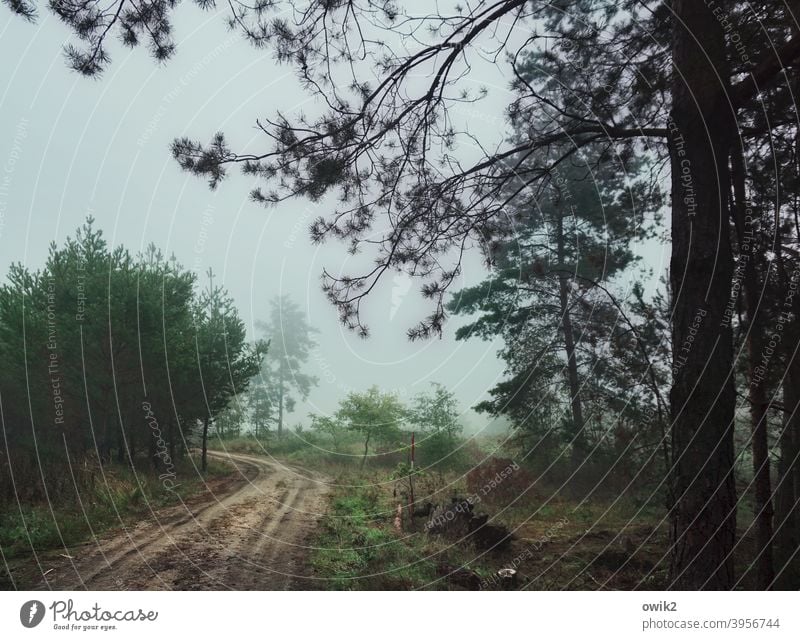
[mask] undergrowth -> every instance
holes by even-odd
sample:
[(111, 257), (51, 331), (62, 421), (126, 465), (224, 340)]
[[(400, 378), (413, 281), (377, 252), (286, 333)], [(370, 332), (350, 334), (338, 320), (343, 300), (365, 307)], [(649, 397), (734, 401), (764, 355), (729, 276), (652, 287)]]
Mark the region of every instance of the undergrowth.
[(33, 503), (21, 502), (7, 504), (3, 507), (0, 522), (0, 551), (5, 560), (46, 552), (53, 549), (64, 549), (82, 542), (110, 528), (147, 515), (152, 510), (175, 504), (203, 490), (209, 478), (222, 476), (231, 472), (231, 466), (221, 461), (209, 460), (207, 477), (201, 477), (191, 460), (184, 460), (176, 467), (176, 478), (173, 485), (165, 485), (150, 469), (133, 471), (129, 466), (108, 465), (99, 472), (92, 484), (62, 495), (56, 500)]

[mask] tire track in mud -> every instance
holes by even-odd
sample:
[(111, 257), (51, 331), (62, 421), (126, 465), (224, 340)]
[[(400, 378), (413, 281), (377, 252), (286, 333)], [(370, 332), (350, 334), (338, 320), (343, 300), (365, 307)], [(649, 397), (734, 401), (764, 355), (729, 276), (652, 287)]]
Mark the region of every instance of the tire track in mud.
[(225, 487), (225, 493), (210, 493), (179, 506), (158, 510), (149, 518), (132, 527), (70, 551), (71, 559), (60, 558), (54, 563), (49, 561), (47, 578), (33, 588), (108, 590), (201, 590), (206, 589), (271, 590), (316, 588), (308, 561), (308, 542), (324, 509), (329, 480), (318, 473), (286, 465), (265, 457), (209, 451), (209, 456), (232, 463), (241, 478)]

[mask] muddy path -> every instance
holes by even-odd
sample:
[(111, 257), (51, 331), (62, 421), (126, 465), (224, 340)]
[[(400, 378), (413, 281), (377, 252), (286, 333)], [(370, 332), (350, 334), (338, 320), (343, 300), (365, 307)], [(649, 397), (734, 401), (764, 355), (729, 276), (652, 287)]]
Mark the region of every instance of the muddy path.
[(235, 478), (209, 484), (204, 493), (178, 506), (158, 510), (140, 522), (58, 555), (40, 558), (43, 576), (28, 587), (36, 589), (143, 590), (275, 590), (320, 588), (311, 572), (308, 560), (310, 539), (324, 509), (327, 478), (317, 473), (258, 456), (209, 451), (209, 455), (236, 466)]

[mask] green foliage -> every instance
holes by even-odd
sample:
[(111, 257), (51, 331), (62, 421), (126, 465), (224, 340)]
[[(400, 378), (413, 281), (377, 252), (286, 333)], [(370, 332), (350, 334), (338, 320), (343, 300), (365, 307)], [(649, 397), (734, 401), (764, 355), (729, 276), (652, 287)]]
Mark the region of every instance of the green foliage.
[[(334, 590), (377, 589), (395, 589), (428, 584), (435, 578), (435, 565), (420, 552), (418, 535), (414, 540), (400, 539), (393, 529), (393, 505), (378, 483), (371, 483), (365, 486), (350, 486), (339, 488), (331, 499), (330, 508), (322, 520), (312, 559), (315, 572), (325, 580), (321, 587)], [(349, 484), (349, 477), (340, 478), (342, 484)]]
[(407, 415), (410, 423), (424, 433), (441, 434), (454, 439), (461, 433), (461, 427), (459, 420), (460, 414), (455, 394), (439, 383), (432, 383), (430, 391), (416, 395)]
[(231, 399), (227, 406), (221, 411), (217, 415), (214, 422), (215, 431), (216, 435), (222, 439), (227, 439), (239, 437), (243, 431), (247, 421), (247, 414), (245, 402), (245, 394), (239, 394)]
[(653, 414), (658, 390), (649, 374), (669, 359), (660, 346), (665, 334), (654, 336), (649, 328), (649, 340), (637, 339), (648, 331), (648, 313), (639, 288), (620, 302), (614, 293), (616, 276), (634, 268), (638, 260), (634, 252), (635, 244), (653, 236), (661, 195), (638, 176), (643, 162), (629, 159), (627, 175), (606, 161), (590, 165), (576, 157), (552, 173), (539, 192), (520, 195), (514, 206), (515, 237), (496, 243), (490, 278), (455, 294), (448, 307), (451, 312), (469, 317), (469, 322), (458, 329), (457, 339), (502, 337), (504, 345), (499, 354), (506, 364), (506, 378), (491, 390), (492, 398), (477, 405), (476, 410), (509, 417), (522, 438), (545, 457), (551, 457), (570, 444), (588, 451), (590, 446), (606, 440), (605, 431), (616, 422), (628, 429), (644, 414)]
[(338, 451), (341, 445), (344, 434), (345, 436), (346, 428), (335, 416), (321, 416), (311, 413), (309, 415), (312, 430), (330, 437), (334, 451)]
[(370, 442), (386, 445), (393, 445), (399, 442), (401, 429), (407, 412), (395, 394), (381, 392), (377, 386), (372, 386), (364, 393), (352, 392), (343, 399), (336, 414), (336, 420), (345, 426), (349, 431), (361, 434), (364, 439), (364, 451), (361, 464), (362, 469), (368, 455)]
[[(103, 465), (115, 457), (133, 467), (136, 456), (146, 455), (160, 473), (170, 473), (197, 430), (198, 421), (211, 421), (229, 409), (231, 398), (244, 389), (258, 368), (260, 348), (246, 343), (244, 327), (227, 292), (211, 283), (206, 291), (197, 293), (195, 275), (151, 245), (142, 254), (132, 255), (122, 246), (110, 248), (91, 218), (60, 246), (52, 244), (44, 269), (33, 271), (17, 263), (10, 268), (7, 283), (0, 287), (0, 382), (9, 464), (0, 469), (1, 501), (11, 499), (10, 473), (28, 487), (29, 499), (41, 499), (48, 493), (59, 494), (70, 489), (68, 455), (74, 464), (93, 452)], [(42, 461), (46, 468), (35, 474)]]
[(425, 475), (425, 471), (416, 466), (412, 469), (410, 463), (406, 462), (402, 462), (397, 464), (389, 477), (392, 480), (402, 480), (410, 478), (423, 478)]
[[(136, 520), (150, 514), (152, 509), (172, 504), (205, 490), (208, 477), (200, 477), (195, 473), (193, 464), (183, 460), (178, 466), (179, 484), (172, 490), (166, 491), (161, 481), (142, 471), (119, 465), (107, 465), (102, 476), (98, 473), (93, 483), (81, 488), (80, 502), (74, 497), (55, 505), (20, 504), (16, 509), (6, 509), (0, 522), (0, 549), (7, 560), (20, 556), (29, 556), (33, 550), (38, 553), (53, 549), (68, 547), (84, 541), (91, 535), (99, 535), (106, 529)], [(221, 476), (231, 472), (231, 466), (215, 460), (209, 467), (209, 476)]]
[(408, 420), (418, 433), (416, 440), (418, 462), (420, 466), (458, 466), (463, 460), (460, 452), (461, 442), (460, 435), (462, 430), (457, 400), (454, 393), (439, 383), (433, 383), (430, 391), (416, 395), (407, 414)]
[(209, 287), (203, 291), (197, 303), (195, 329), (199, 373), (203, 387), (203, 399), (211, 418), (228, 408), (229, 403), (236, 394), (245, 390), (251, 378), (257, 374), (262, 360), (263, 342), (253, 346), (247, 345), (244, 321), (240, 319), (232, 298), (223, 288), (213, 284), (213, 273), (209, 270)]

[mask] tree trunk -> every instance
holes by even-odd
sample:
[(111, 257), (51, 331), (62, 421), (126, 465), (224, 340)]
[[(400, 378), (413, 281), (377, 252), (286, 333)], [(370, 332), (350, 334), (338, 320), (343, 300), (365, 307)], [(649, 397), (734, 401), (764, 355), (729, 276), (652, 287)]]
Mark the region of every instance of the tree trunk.
[(786, 276), (785, 265), (782, 260), (779, 264), (783, 283), (782, 292), (783, 305), (779, 308), (779, 313), (792, 313), (795, 321), (787, 326), (787, 335), (783, 338), (784, 352), (783, 402), (783, 428), (779, 439), (780, 455), (776, 488), (775, 543), (775, 554), (777, 577), (775, 586), (780, 589), (800, 589), (800, 557), (796, 554), (800, 543), (800, 475), (800, 364), (800, 331), (797, 324), (800, 313), (800, 295), (790, 296), (790, 283)]
[(99, 457), (102, 464), (110, 463), (112, 461), (111, 448), (111, 443), (108, 424), (109, 420), (106, 413), (102, 421), (102, 434), (100, 438), (100, 446)]
[(127, 447), (126, 438), (124, 427), (121, 422), (118, 434), (117, 453), (117, 463), (121, 465), (125, 463)]
[[(800, 495), (797, 491), (796, 477), (799, 471), (800, 442), (797, 437), (800, 433), (800, 352), (793, 357), (787, 368), (783, 386), (784, 421), (783, 428), (779, 441), (780, 447), (780, 457), (776, 490), (775, 545), (775, 554), (777, 575), (776, 588), (797, 590), (800, 586), (800, 559), (797, 555), (797, 550), (800, 545), (800, 536), (797, 529), (800, 524)], [(790, 352), (794, 350), (798, 343), (796, 337), (791, 342)]]
[(557, 225), (557, 256), (559, 268), (559, 290), (561, 322), (567, 360), (567, 369), (572, 419), (575, 431), (572, 443), (572, 456), (573, 462), (579, 465), (583, 462), (586, 454), (584, 424), (580, 394), (580, 383), (578, 372), (575, 340), (569, 307), (569, 278), (564, 269), (565, 257), (563, 216), (559, 214)]
[(128, 463), (133, 470), (134, 468), (134, 462), (136, 455), (137, 448), (136, 431), (135, 429), (132, 429), (129, 435), (127, 442), (127, 457)]
[(573, 442), (573, 458), (575, 462), (581, 463), (586, 453), (584, 423), (580, 393), (580, 384), (577, 364), (576, 349), (569, 307), (569, 284), (566, 277), (560, 275), (560, 298), (562, 314), (562, 324), (567, 358), (568, 378), (570, 393), (571, 410), (575, 431)]
[(201, 471), (205, 473), (207, 470), (207, 440), (209, 424), (209, 419), (206, 417), (203, 424), (202, 441)]
[(156, 440), (151, 433), (148, 438), (148, 455), (151, 463), (154, 469), (158, 471), (158, 466), (157, 445)]
[(774, 573), (772, 541), (773, 535), (773, 513), (767, 418), (769, 404), (764, 380), (766, 372), (761, 368), (765, 342), (765, 328), (761, 322), (760, 303), (760, 294), (755, 265), (755, 247), (756, 239), (752, 216), (748, 214), (746, 201), (744, 161), (741, 147), (735, 144), (731, 152), (731, 160), (735, 218), (739, 249), (739, 259), (741, 267), (737, 269), (737, 276), (742, 278), (747, 319), (746, 328), (746, 339), (748, 355), (749, 404), (751, 423), (751, 440), (754, 481), (754, 499), (756, 558), (756, 587), (765, 591), (774, 583)]
[(175, 461), (175, 437), (173, 424), (171, 420), (167, 425), (168, 436), (169, 440), (168, 444), (170, 459), (173, 464)]
[(278, 428), (278, 435), (279, 439), (282, 435), (283, 427), (284, 395), (284, 381), (283, 370), (282, 365), (279, 371), (280, 378), (279, 387), (279, 405)]
[(364, 451), (364, 452), (360, 466), (360, 470), (364, 471), (363, 470), (367, 457), (368, 451), (368, 447), (370, 439), (371, 434), (368, 432), (365, 440)]
[(673, 384), (670, 396), (672, 424), (673, 467), (670, 479), (675, 502), (671, 515), (670, 589), (730, 589), (734, 584), (733, 551), (736, 531), (736, 496), (733, 472), (734, 453), (733, 432), (735, 393), (732, 377), (733, 351), (730, 323), (725, 321), (725, 310), (731, 293), (732, 271), (727, 194), (730, 186), (728, 163), (731, 133), (736, 125), (726, 98), (728, 72), (722, 27), (706, 4), (695, 0), (673, 0), (673, 32), (672, 49), (674, 72), (669, 142), (672, 174), (672, 250), (670, 276), (673, 305)]

